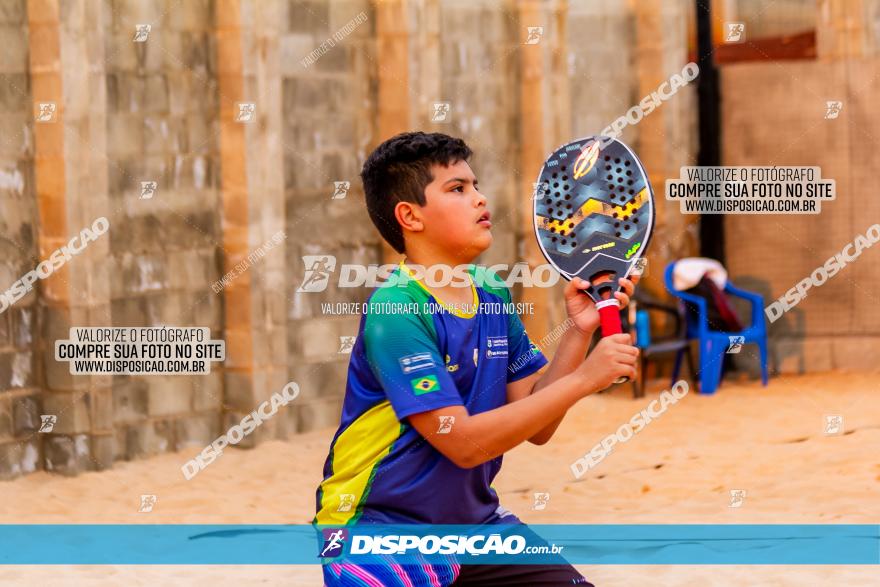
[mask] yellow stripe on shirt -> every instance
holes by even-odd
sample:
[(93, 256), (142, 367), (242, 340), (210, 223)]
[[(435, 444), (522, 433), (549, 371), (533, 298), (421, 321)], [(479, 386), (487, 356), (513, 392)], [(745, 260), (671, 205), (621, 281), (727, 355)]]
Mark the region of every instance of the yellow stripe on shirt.
[(349, 425), (337, 438), (331, 449), (333, 454), (331, 475), (321, 483), (321, 507), (316, 517), (316, 524), (337, 525), (346, 525), (354, 518), (370, 489), (375, 469), (381, 460), (390, 453), (393, 443), (399, 438), (402, 428), (389, 401), (385, 400), (365, 412)]

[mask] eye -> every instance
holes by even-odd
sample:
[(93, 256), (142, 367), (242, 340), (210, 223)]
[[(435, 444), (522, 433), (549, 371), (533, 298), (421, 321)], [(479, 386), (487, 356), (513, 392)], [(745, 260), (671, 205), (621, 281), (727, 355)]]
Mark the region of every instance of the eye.
[(460, 185), (458, 185), (453, 188), (452, 187), (452, 191), (458, 191), (463, 192), (464, 186)]

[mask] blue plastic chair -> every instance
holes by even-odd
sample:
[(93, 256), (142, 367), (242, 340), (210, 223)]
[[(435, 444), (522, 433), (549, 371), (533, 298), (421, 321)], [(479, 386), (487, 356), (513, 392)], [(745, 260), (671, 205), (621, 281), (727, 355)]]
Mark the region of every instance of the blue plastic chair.
[[(751, 324), (740, 332), (726, 332), (709, 329), (706, 300), (701, 297), (674, 289), (673, 283), (674, 261), (666, 266), (664, 278), (666, 287), (670, 294), (682, 301), (694, 304), (699, 310), (695, 317), (692, 312), (685, 312), (687, 325), (686, 330), (688, 340), (695, 339), (699, 340), (700, 386), (700, 394), (713, 394), (720, 383), (724, 359), (730, 344), (730, 336), (743, 336), (745, 344), (757, 344), (760, 352), (761, 378), (764, 386), (768, 384), (767, 349), (767, 332), (764, 317), (764, 301), (762, 295), (737, 288), (728, 280), (723, 290), (728, 294), (748, 300), (751, 305)], [(673, 381), (677, 380), (680, 356), (676, 360)]]

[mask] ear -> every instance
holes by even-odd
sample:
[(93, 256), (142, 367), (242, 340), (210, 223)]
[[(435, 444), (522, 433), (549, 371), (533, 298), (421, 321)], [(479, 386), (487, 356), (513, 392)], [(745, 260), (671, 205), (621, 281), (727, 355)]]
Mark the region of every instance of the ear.
[(420, 207), (410, 202), (401, 201), (396, 204), (394, 211), (396, 219), (403, 229), (413, 232), (420, 232), (424, 230), (424, 223)]

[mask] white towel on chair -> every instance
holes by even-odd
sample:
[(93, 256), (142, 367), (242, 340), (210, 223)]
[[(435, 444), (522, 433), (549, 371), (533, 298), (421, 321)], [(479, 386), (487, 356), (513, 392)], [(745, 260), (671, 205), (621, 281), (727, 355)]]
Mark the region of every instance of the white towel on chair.
[(697, 285), (704, 275), (713, 280), (719, 289), (723, 290), (726, 284), (727, 278), (727, 273), (723, 266), (716, 260), (708, 258), (698, 257), (685, 258), (676, 262), (673, 272), (673, 284), (676, 290), (680, 291), (689, 289)]

